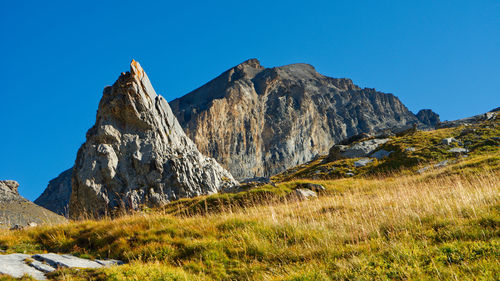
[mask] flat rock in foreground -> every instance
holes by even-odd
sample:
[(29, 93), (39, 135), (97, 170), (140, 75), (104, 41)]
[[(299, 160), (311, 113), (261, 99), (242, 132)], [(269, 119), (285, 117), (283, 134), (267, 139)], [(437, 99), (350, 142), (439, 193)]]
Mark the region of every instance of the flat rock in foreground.
[(99, 268), (114, 265), (121, 265), (123, 262), (116, 260), (96, 260), (94, 261), (80, 258), (69, 255), (62, 255), (51, 253), (46, 254), (31, 255), (23, 254), (16, 254), (0, 255), (0, 274), (3, 274), (11, 276), (15, 278), (20, 278), (24, 275), (28, 275), (37, 280), (47, 280), (45, 274), (56, 270), (59, 268)]

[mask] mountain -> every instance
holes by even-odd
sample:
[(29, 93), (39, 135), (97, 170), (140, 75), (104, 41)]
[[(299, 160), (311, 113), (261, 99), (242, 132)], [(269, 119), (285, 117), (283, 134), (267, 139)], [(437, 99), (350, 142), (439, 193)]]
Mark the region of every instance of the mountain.
[(61, 173), (58, 177), (57, 177), (50, 181), (47, 187), (44, 191), (34, 202), (34, 203), (54, 212), (61, 215), (68, 217), (68, 205), (71, 193), (71, 188), (72, 168), (71, 168)]
[(72, 191), (69, 206), (69, 214), (71, 218), (98, 217), (108, 214), (115, 209), (137, 209), (141, 206), (158, 206), (176, 199), (214, 193), (237, 185), (231, 174), (220, 166), (214, 159), (203, 156), (192, 141), (186, 136), (164, 98), (155, 92), (146, 74), (137, 61), (131, 61), (130, 72), (122, 73), (112, 87), (106, 87), (99, 105), (95, 125), (87, 132), (86, 141), (79, 149), (72, 174)]
[(46, 223), (51, 223), (64, 222), (65, 218), (39, 206), (19, 195), (18, 191), (19, 183), (12, 180), (4, 180), (0, 182), (0, 228), (9, 228), (16, 225), (23, 227), (31, 223), (41, 224)]
[(257, 59), (250, 59), (228, 70), (208, 83), (180, 98), (171, 101), (170, 105), (187, 135), (194, 141), (201, 152), (214, 158), (225, 167), (238, 179), (257, 177), (268, 177), (305, 162), (309, 161), (319, 154), (326, 154), (332, 145), (348, 137), (362, 133), (370, 133), (418, 124), (421, 128), (430, 126), (424, 124), (393, 95), (379, 92), (374, 89), (357, 87), (350, 79), (336, 79), (319, 74), (312, 65), (304, 64), (295, 64), (271, 68), (264, 68)]

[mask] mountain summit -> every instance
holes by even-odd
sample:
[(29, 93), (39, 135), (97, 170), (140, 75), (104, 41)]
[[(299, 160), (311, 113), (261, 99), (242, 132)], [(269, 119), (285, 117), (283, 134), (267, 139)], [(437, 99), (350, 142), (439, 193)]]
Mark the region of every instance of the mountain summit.
[(87, 133), (87, 140), (79, 149), (72, 175), (72, 190), (69, 208), (69, 217), (76, 218), (90, 216), (101, 216), (115, 208), (138, 209), (141, 205), (158, 206), (175, 199), (214, 193), (237, 184), (229, 172), (223, 169), (214, 159), (203, 156), (198, 150), (195, 145), (184, 133), (168, 104), (162, 96), (156, 94), (146, 74), (138, 62), (133, 60), (130, 66), (130, 71), (121, 75), (112, 87), (106, 87), (99, 105), (95, 124)]
[(188, 136), (194, 141), (201, 152), (215, 158), (238, 179), (274, 175), (296, 165), (309, 161), (319, 154), (326, 154), (333, 144), (351, 136), (362, 133), (370, 133), (413, 125), (426, 126), (393, 95), (382, 93), (370, 88), (361, 89), (349, 79), (338, 79), (325, 76), (317, 72), (313, 66), (301, 63), (271, 68), (264, 68), (257, 59), (250, 59), (226, 71), (208, 83), (186, 95), (170, 102), (170, 106)]

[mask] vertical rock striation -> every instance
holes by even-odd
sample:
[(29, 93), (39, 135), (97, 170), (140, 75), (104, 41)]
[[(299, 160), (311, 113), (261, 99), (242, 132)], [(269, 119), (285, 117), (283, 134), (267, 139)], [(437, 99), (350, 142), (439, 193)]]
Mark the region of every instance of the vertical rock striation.
[(70, 218), (79, 218), (87, 216), (100, 217), (115, 208), (138, 209), (141, 205), (158, 206), (175, 199), (214, 193), (237, 184), (230, 173), (221, 167), (214, 159), (203, 156), (194, 144), (185, 134), (164, 98), (156, 94), (146, 74), (137, 61), (132, 61), (130, 71), (121, 75), (112, 87), (106, 87), (99, 105), (95, 124), (87, 133), (87, 139), (78, 152), (72, 176), (72, 191), (69, 209)]
[(370, 88), (361, 89), (349, 79), (335, 79), (321, 75), (309, 64), (295, 64), (272, 68), (263, 68), (257, 59), (251, 59), (225, 72), (218, 77), (190, 93), (169, 103), (173, 111), (188, 136), (194, 141), (201, 152), (215, 158), (237, 178), (242, 179), (263, 176), (267, 177), (308, 161), (318, 154), (326, 154), (332, 145), (348, 137), (362, 133), (370, 133), (414, 124), (423, 125), (394, 95), (382, 93)]

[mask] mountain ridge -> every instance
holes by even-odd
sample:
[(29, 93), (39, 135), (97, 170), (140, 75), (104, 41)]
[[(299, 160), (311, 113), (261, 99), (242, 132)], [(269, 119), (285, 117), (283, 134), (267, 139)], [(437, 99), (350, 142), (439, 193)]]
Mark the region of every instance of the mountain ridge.
[(331, 145), (353, 135), (409, 126), (416, 124), (423, 129), (431, 127), (421, 122), (416, 115), (409, 111), (394, 94), (381, 93), (371, 88), (360, 88), (347, 78), (331, 78), (318, 73), (312, 65), (301, 63), (269, 68), (263, 67), (257, 59), (249, 59), (227, 70), (204, 85), (183, 96), (171, 101), (170, 105), (187, 135), (194, 141), (203, 153), (215, 158), (238, 179), (264, 176), (268, 177), (283, 171), (290, 167), (309, 161), (318, 154), (325, 154)]

